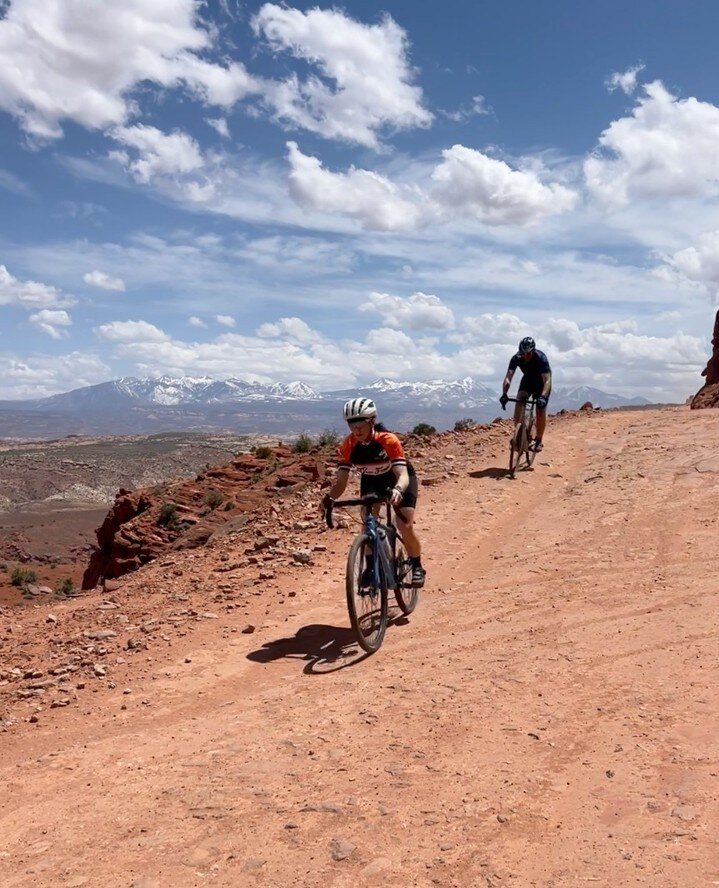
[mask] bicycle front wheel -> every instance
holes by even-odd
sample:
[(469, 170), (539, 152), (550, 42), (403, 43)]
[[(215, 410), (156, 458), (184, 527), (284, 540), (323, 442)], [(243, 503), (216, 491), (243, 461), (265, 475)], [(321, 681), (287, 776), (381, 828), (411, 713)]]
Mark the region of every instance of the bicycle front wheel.
[(367, 565), (372, 563), (372, 546), (366, 534), (359, 534), (352, 543), (348, 555), (346, 573), (346, 585), (347, 603), (350, 621), (358, 643), (366, 651), (371, 653), (379, 649), (382, 643), (388, 622), (388, 595), (386, 581), (379, 563), (379, 588), (372, 576), (363, 576), (363, 574), (373, 574), (372, 570), (367, 571)]
[(395, 578), (396, 582), (395, 593), (397, 604), (403, 614), (408, 615), (415, 609), (419, 596), (419, 590), (411, 585), (412, 568), (403, 544), (398, 542), (395, 563)]
[(533, 442), (535, 435), (536, 425), (534, 415), (526, 430), (526, 440), (527, 448), (525, 452), (527, 466), (531, 468), (537, 452), (530, 448), (530, 444)]
[(510, 441), (509, 472), (510, 477), (514, 479), (522, 451), (521, 446), (522, 437), (521, 427), (516, 427), (513, 435)]

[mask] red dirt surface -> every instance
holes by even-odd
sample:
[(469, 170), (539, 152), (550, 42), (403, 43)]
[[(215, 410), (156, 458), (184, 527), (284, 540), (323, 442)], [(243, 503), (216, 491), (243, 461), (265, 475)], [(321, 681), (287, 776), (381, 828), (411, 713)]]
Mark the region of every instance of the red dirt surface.
[(535, 469), (510, 482), (505, 475), (507, 426), (445, 437), (417, 459), (423, 479), (418, 523), (424, 544), (429, 586), (409, 620), (397, 619), (378, 654), (362, 659), (348, 632), (343, 589), (344, 556), (355, 527), (324, 532), (316, 519), (317, 485), (286, 495), (277, 514), (212, 539), (201, 549), (173, 552), (121, 580), (112, 591), (0, 614), (3, 756), (0, 765), (0, 885), (15, 886), (351, 886), (381, 883), (387, 886), (698, 886), (719, 883), (719, 812), (717, 614), (719, 593), (717, 413), (674, 409), (576, 414), (553, 422)]

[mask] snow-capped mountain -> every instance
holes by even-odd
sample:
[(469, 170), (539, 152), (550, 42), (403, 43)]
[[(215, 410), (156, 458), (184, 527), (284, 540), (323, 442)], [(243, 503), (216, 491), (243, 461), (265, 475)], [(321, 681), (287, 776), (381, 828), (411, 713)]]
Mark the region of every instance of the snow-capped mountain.
[[(381, 378), (367, 385), (340, 390), (318, 392), (301, 381), (267, 384), (235, 378), (216, 380), (209, 377), (174, 377), (169, 375), (155, 378), (123, 378), (34, 401), (0, 402), (3, 436), (16, 438), (53, 437), (69, 434), (120, 434), (183, 430), (229, 430), (246, 433), (270, 433), (287, 437), (301, 433), (343, 428), (341, 411), (344, 401), (362, 395), (375, 399), (381, 420), (390, 428), (403, 432), (424, 421), (439, 429), (451, 428), (459, 418), (486, 422), (503, 413), (498, 402), (499, 384), (487, 385), (471, 377), (453, 380), (398, 381)], [(576, 409), (588, 401), (603, 408), (649, 403), (643, 398), (626, 398), (584, 386), (572, 388), (555, 387), (549, 410)]]
[(429, 400), (434, 399), (438, 402), (447, 398), (465, 398), (472, 402), (479, 403), (495, 395), (495, 390), (486, 385), (481, 383), (468, 376), (464, 378), (451, 381), (441, 380), (432, 380), (424, 382), (394, 381), (382, 378), (365, 387), (363, 391), (370, 391), (386, 393), (396, 393), (411, 397)]
[(320, 395), (304, 383), (299, 381), (267, 385), (235, 378), (216, 380), (209, 377), (180, 377), (163, 376), (156, 378), (123, 377), (117, 380), (71, 391), (34, 402), (37, 409), (77, 410), (82, 408), (113, 409), (146, 405), (173, 407), (184, 405), (205, 405), (252, 400), (295, 400), (320, 399)]
[(552, 395), (551, 406), (554, 410), (561, 409), (576, 410), (589, 401), (595, 407), (607, 408), (626, 406), (643, 406), (650, 403), (647, 399), (640, 396), (628, 398), (587, 386), (578, 386), (573, 388), (561, 387), (554, 387)]

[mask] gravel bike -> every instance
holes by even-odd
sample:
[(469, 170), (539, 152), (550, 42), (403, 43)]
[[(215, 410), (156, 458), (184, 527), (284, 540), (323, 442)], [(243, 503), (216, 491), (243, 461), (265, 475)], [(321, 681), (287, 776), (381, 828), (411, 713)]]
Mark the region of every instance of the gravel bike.
[(536, 453), (530, 446), (534, 438), (536, 429), (535, 427), (536, 421), (535, 415), (536, 399), (532, 398), (523, 399), (509, 398), (507, 400), (521, 405), (521, 410), (510, 441), (509, 472), (510, 477), (514, 479), (517, 468), (524, 456), (527, 468), (532, 466)]
[[(404, 546), (393, 523), (392, 508), (388, 496), (367, 495), (356, 499), (338, 500), (324, 510), (327, 526), (333, 528), (332, 510), (338, 507), (363, 506), (363, 529), (352, 542), (348, 553), (346, 569), (346, 592), (349, 617), (359, 645), (370, 654), (381, 647), (388, 622), (388, 591), (393, 590), (398, 607), (406, 616), (415, 609), (419, 596), (418, 589), (411, 586), (411, 565)], [(384, 522), (373, 513), (373, 506), (386, 505), (386, 518)]]

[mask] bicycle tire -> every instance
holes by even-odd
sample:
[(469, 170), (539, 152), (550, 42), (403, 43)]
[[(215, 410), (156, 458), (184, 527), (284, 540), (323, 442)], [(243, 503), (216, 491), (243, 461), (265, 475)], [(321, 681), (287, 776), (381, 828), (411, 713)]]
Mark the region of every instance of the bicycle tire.
[(404, 615), (410, 615), (415, 608), (419, 599), (419, 590), (406, 583), (407, 576), (411, 580), (411, 565), (408, 559), (406, 551), (402, 543), (398, 543), (395, 560), (395, 597), (398, 607)]
[(347, 604), (351, 625), (358, 643), (362, 649), (369, 653), (373, 653), (381, 646), (388, 623), (388, 595), (386, 582), (380, 563), (379, 568), (380, 589), (374, 588), (366, 592), (361, 592), (360, 579), (365, 566), (366, 549), (371, 549), (371, 544), (366, 534), (362, 533), (353, 540), (348, 554), (346, 572), (346, 586)]
[(534, 438), (534, 433), (536, 426), (534, 415), (531, 422), (526, 430), (526, 436), (527, 447), (525, 452), (527, 467), (531, 467), (536, 456), (536, 452), (529, 447)]
[(520, 432), (519, 428), (516, 428), (510, 440), (509, 474), (510, 478), (515, 478), (517, 468), (521, 454), (521, 450), (518, 445), (519, 445)]

